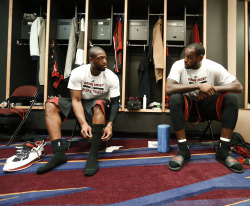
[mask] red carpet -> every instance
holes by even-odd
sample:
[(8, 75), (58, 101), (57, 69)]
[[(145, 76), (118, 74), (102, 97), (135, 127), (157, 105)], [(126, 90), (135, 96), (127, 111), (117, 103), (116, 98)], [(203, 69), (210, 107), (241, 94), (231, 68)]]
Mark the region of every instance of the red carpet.
[[(45, 151), (46, 155), (42, 161), (31, 166), (31, 167), (21, 171), (10, 173), (4, 173), (2, 169), (7, 158), (16, 153), (14, 148), (18, 143), (7, 147), (2, 144), (0, 147), (0, 179), (1, 183), (0, 192), (0, 205), (134, 205), (210, 205), (250, 205), (250, 166), (244, 165), (245, 172), (242, 174), (237, 174), (233, 173), (224, 166), (216, 161), (213, 146), (207, 145), (197, 146), (199, 145), (190, 145), (192, 157), (189, 163), (179, 172), (170, 171), (168, 168), (168, 163), (172, 156), (177, 153), (177, 148), (173, 141), (171, 144), (171, 153), (158, 153), (157, 149), (147, 148), (148, 141), (153, 139), (121, 139), (113, 138), (108, 146), (124, 146), (121, 148), (111, 153), (99, 152), (99, 161), (100, 171), (92, 177), (84, 177), (83, 172), (89, 148), (89, 143), (80, 143), (67, 150), (68, 162), (56, 168), (55, 170), (42, 175), (36, 175), (36, 169), (48, 161), (51, 157), (52, 148), (49, 141), (45, 147)], [(237, 159), (238, 155), (233, 154)]]

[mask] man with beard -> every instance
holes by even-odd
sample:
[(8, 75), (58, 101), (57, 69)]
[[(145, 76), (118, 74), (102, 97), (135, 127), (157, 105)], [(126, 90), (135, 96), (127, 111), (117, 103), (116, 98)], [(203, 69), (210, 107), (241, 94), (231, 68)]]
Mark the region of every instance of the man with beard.
[(98, 152), (101, 141), (108, 141), (112, 135), (112, 127), (118, 113), (120, 91), (118, 78), (111, 70), (107, 69), (107, 57), (105, 51), (99, 47), (92, 47), (89, 51), (89, 58), (90, 64), (80, 66), (72, 70), (68, 85), (71, 95), (71, 99), (60, 97), (55, 97), (46, 102), (45, 113), (45, 120), (47, 129), (51, 138), (51, 142), (53, 151), (53, 155), (50, 161), (46, 164), (38, 168), (37, 173), (40, 174), (53, 170), (57, 166), (67, 162), (67, 158), (63, 144), (61, 131), (60, 127), (62, 123), (68, 118), (76, 117), (81, 127), (81, 135), (86, 139), (92, 139), (90, 150), (84, 171), (84, 176), (92, 176), (99, 170), (98, 161)]
[(221, 122), (222, 126), (221, 134), (218, 147), (216, 153), (216, 159), (227, 167), (232, 171), (238, 173), (244, 172), (242, 165), (229, 154), (229, 147), (231, 135), (235, 127), (238, 116), (238, 101), (236, 93), (242, 92), (243, 88), (240, 82), (233, 76), (221, 65), (208, 59), (204, 59), (205, 50), (203, 46), (197, 42), (186, 47), (185, 52), (185, 58), (174, 63), (172, 67), (166, 83), (166, 94), (170, 97), (169, 101), (170, 107), (170, 114), (173, 125), (178, 141), (178, 154), (171, 159), (168, 166), (170, 170), (177, 171), (181, 170), (184, 165), (190, 160), (191, 156), (185, 132), (184, 125), (185, 122), (194, 121), (197, 123), (202, 119), (213, 120), (217, 120)]

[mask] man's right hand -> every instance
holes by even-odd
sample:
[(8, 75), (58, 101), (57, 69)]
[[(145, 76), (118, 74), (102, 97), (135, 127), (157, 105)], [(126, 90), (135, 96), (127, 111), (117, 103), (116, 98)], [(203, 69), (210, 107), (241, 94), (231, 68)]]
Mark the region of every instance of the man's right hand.
[(199, 92), (196, 97), (198, 101), (202, 101), (210, 98), (211, 97), (201, 92)]
[(204, 83), (200, 83), (199, 86), (199, 88), (200, 92), (208, 96), (209, 97), (210, 97), (217, 93), (217, 91), (215, 87), (209, 84)]
[(81, 135), (86, 139), (92, 139), (92, 129), (89, 125), (88, 123), (84, 123), (81, 128)]

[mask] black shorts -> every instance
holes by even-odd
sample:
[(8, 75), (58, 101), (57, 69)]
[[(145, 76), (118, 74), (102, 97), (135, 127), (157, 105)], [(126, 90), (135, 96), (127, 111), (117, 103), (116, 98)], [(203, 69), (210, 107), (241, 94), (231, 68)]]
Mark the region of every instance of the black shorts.
[[(82, 100), (82, 104), (83, 106), (86, 119), (86, 121), (90, 124), (92, 124), (93, 112), (93, 107), (96, 105), (100, 105), (103, 113), (105, 115), (105, 119), (107, 119), (109, 116), (110, 101), (105, 99), (98, 99), (96, 100)], [(70, 98), (59, 97), (55, 97), (46, 101), (49, 102), (56, 104), (59, 107), (60, 111), (60, 115), (63, 122), (67, 120), (65, 119), (71, 119), (76, 118), (72, 107), (72, 103)]]
[[(226, 93), (220, 94), (222, 93), (216, 93), (216, 94), (209, 98), (205, 100), (201, 101), (197, 101), (196, 98), (197, 97), (190, 97), (186, 95), (183, 95), (186, 102), (187, 99), (187, 105), (185, 102), (185, 114), (188, 114), (189, 118), (188, 117), (189, 120), (187, 121), (195, 121), (196, 118), (202, 117), (206, 119), (215, 120), (221, 121), (221, 108), (223, 99)], [(185, 115), (185, 119), (187, 120), (187, 118)]]

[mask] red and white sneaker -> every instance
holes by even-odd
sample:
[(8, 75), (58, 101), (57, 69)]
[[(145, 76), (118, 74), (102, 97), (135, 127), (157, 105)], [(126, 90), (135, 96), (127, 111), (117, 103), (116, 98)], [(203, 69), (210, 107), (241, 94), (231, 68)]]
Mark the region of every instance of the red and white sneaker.
[(6, 164), (12, 161), (17, 155), (19, 153), (21, 152), (23, 148), (26, 143), (25, 143), (21, 145), (19, 145), (15, 147), (16, 149), (17, 154), (12, 156), (10, 157), (6, 160)]
[(29, 167), (36, 162), (41, 160), (45, 154), (44, 151), (44, 146), (47, 144), (43, 141), (39, 141), (31, 142), (27, 141), (25, 144), (16, 147), (17, 151), (17, 154), (12, 156), (6, 160), (6, 163), (3, 168), (3, 171), (8, 172), (12, 172), (21, 170), (25, 169)]

